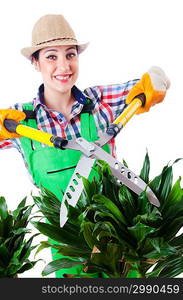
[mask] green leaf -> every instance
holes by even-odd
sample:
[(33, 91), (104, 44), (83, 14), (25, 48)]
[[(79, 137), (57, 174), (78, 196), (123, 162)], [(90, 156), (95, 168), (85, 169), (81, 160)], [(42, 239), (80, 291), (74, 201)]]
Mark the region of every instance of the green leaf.
[(164, 211), (166, 211), (166, 208), (167, 210), (170, 206), (178, 204), (179, 202), (183, 202), (183, 191), (180, 185), (181, 179), (181, 177), (179, 177), (179, 178), (175, 183), (172, 188), (168, 196), (167, 200), (164, 205), (163, 210)]
[(176, 249), (175, 248), (171, 246), (161, 238), (153, 240), (152, 238), (151, 242), (155, 250), (152, 251), (145, 255), (143, 256), (150, 259), (161, 259), (163, 258), (177, 253)]
[[(179, 275), (182, 272), (182, 268), (180, 273), (178, 271), (178, 274), (175, 268), (175, 267), (180, 266), (182, 267), (183, 257), (180, 255), (173, 255), (163, 260), (160, 260), (155, 266), (152, 272), (149, 272), (145, 275), (147, 275), (147, 277), (173, 277), (172, 274), (172, 270), (169, 269), (171, 266), (175, 272), (176, 271), (176, 275), (175, 276)], [(168, 271), (167, 273), (166, 271), (168, 267)], [(171, 271), (171, 275), (169, 272), (169, 271)], [(165, 269), (165, 273), (164, 271)], [(163, 273), (163, 276), (162, 275)]]
[(35, 258), (37, 254), (42, 250), (46, 248), (54, 247), (53, 246), (53, 244), (47, 241), (41, 241), (39, 247), (38, 247), (36, 252), (34, 256)]
[(128, 166), (127, 162), (123, 159), (122, 161), (124, 166), (128, 168)]
[(32, 231), (30, 229), (24, 228), (20, 228), (10, 231), (13, 233), (11, 234), (18, 235), (22, 235), (20, 234), (24, 233), (22, 234), (29, 233)]
[(13, 263), (9, 264), (6, 271), (7, 271), (7, 273), (8, 277), (12, 277), (17, 274), (18, 269), (22, 266), (21, 265), (18, 261), (19, 260), (15, 260)]
[(170, 264), (169, 265), (168, 260), (166, 265), (163, 269), (159, 274), (159, 277), (168, 278), (173, 278), (177, 276), (182, 273), (183, 267), (183, 257), (181, 256), (179, 256), (174, 264)]
[(25, 206), (27, 197), (25, 197), (19, 204), (17, 207), (18, 209), (26, 207)]
[[(118, 201), (121, 205), (124, 213), (130, 224), (133, 219), (134, 216), (136, 216), (136, 205), (135, 200), (128, 188), (124, 185), (121, 185), (119, 190)], [(129, 216), (131, 217), (129, 220)]]
[(33, 268), (37, 262), (41, 260), (40, 258), (39, 260), (35, 261), (29, 261), (26, 263), (20, 268), (19, 268), (17, 272), (18, 274), (23, 273), (26, 271), (27, 271)]
[(109, 199), (102, 195), (95, 195), (93, 198), (94, 201), (98, 203), (103, 204), (114, 216), (116, 218), (121, 222), (126, 225), (127, 223), (126, 219), (125, 218), (120, 211), (116, 205)]
[(12, 215), (8, 215), (3, 221), (0, 225), (0, 232), (1, 232), (0, 236), (4, 236), (2, 237), (7, 238), (11, 235), (11, 231), (13, 226), (13, 217)]
[(110, 242), (110, 243), (107, 244), (107, 252), (109, 259), (108, 263), (109, 263), (111, 271), (116, 275), (116, 274), (120, 272), (120, 261), (122, 256), (122, 252), (120, 247), (121, 246), (115, 243)]
[(146, 191), (144, 191), (137, 197), (136, 206), (136, 215), (143, 215), (148, 212), (149, 204), (149, 202)]
[(94, 232), (99, 232), (97, 231), (103, 230), (110, 233), (116, 233), (116, 230), (112, 223), (106, 220), (105, 222), (102, 221), (97, 223), (96, 225), (95, 223)]
[(101, 243), (103, 243), (103, 239), (104, 237), (106, 241), (106, 238), (111, 241), (121, 240), (116, 236), (116, 235), (110, 232), (104, 231), (100, 231), (96, 238), (97, 238), (97, 241)]
[(84, 190), (86, 194), (85, 201), (84, 205), (87, 206), (85, 205), (89, 205), (90, 201), (90, 198), (91, 200), (93, 196), (96, 192), (96, 188), (95, 184), (92, 183), (91, 184), (89, 180), (84, 177), (82, 177), (83, 184), (84, 186)]
[(183, 225), (183, 216), (176, 218), (170, 223), (166, 225), (168, 226), (164, 226), (164, 224), (160, 229), (160, 234), (164, 234), (163, 235), (165, 239), (165, 240), (169, 240), (173, 238), (178, 232), (182, 227)]
[(160, 201), (161, 205), (165, 202), (171, 189), (173, 177), (172, 168), (172, 166), (168, 167), (169, 166), (165, 166), (162, 171), (162, 173), (158, 176), (154, 178), (154, 180), (149, 183), (150, 188), (153, 190), (157, 197)]
[(50, 191), (42, 187), (40, 195), (40, 197), (34, 196), (32, 196), (35, 203), (39, 208), (43, 215), (47, 218), (49, 222), (55, 225), (59, 225), (60, 220), (60, 216), (59, 212), (60, 208), (60, 202), (56, 196)]
[(18, 215), (16, 217), (14, 224), (14, 229), (22, 228), (27, 227), (28, 223), (29, 216), (30, 216), (32, 211), (33, 205), (32, 206), (28, 206), (24, 208), (18, 209)]
[(31, 246), (32, 244), (33, 239), (37, 236), (41, 234), (39, 233), (35, 233), (37, 234), (32, 235), (28, 241), (26, 241), (21, 251), (19, 259), (21, 262), (25, 261), (25, 258), (26, 260), (29, 256), (31, 252), (32, 248)]
[(22, 244), (24, 240), (24, 235), (13, 235), (10, 240), (9, 239), (8, 246), (9, 250), (11, 253), (12, 254), (21, 247)]
[[(79, 227), (81, 222), (81, 211), (77, 208), (79, 207), (74, 207), (70, 205), (69, 205), (67, 201), (65, 201), (65, 202), (67, 209), (67, 213), (68, 221), (66, 221), (72, 224), (77, 228), (77, 226), (79, 231)], [(59, 221), (60, 223), (60, 220)]]
[(97, 224), (100, 221), (104, 220), (105, 221), (106, 219), (110, 221), (110, 220), (113, 221), (120, 227), (121, 224), (118, 219), (115, 218), (112, 214), (108, 212), (104, 212), (96, 211), (94, 215), (94, 220)]
[[(114, 202), (115, 205), (120, 205), (118, 198), (118, 195), (120, 186), (117, 185), (115, 179), (114, 181), (114, 177), (107, 171), (107, 174), (103, 175), (102, 180), (102, 185), (101, 183), (102, 189), (100, 194), (102, 194), (106, 197), (110, 199)], [(97, 194), (96, 192), (95, 194)]]
[(148, 184), (149, 182), (149, 178), (150, 166), (150, 162), (148, 152), (147, 152), (145, 156), (145, 157), (142, 169), (140, 173), (140, 177), (144, 182)]
[(25, 243), (25, 241), (23, 241), (20, 246), (17, 250), (13, 252), (13, 254), (11, 258), (11, 261), (9, 261), (14, 263), (15, 261), (15, 263), (19, 261), (20, 255)]
[(60, 201), (56, 196), (56, 195), (46, 188), (45, 187), (41, 187), (40, 198), (41, 198), (40, 201), (46, 206), (49, 208), (49, 207), (53, 207), (55, 208), (60, 207)]
[(107, 248), (105, 252), (104, 251), (99, 253), (92, 253), (91, 259), (91, 263), (90, 265), (89, 263), (89, 268), (91, 268), (91, 264), (95, 271), (101, 271), (101, 267), (103, 270), (103, 271), (111, 277), (116, 278), (114, 277), (119, 278), (120, 276), (120, 268), (121, 262), (120, 262), (122, 255), (121, 249), (119, 245), (114, 243), (108, 243), (107, 246)]
[(4, 235), (4, 229), (5, 225), (4, 227), (4, 221), (0, 219), (0, 238), (1, 240)]
[(144, 240), (150, 233), (154, 232), (154, 228), (151, 227), (146, 225), (139, 222), (135, 226), (129, 227), (128, 228), (129, 231), (132, 236), (135, 237), (135, 238), (139, 245), (143, 239)]
[(183, 233), (179, 235), (174, 237), (169, 243), (174, 247), (178, 248), (183, 249)]
[(29, 205), (22, 207), (22, 204), (21, 206), (16, 208), (12, 213), (13, 217), (16, 218), (16, 221), (22, 220), (20, 219), (24, 216), (24, 212), (31, 206)]
[(161, 224), (162, 220), (163, 222), (163, 217), (162, 217), (160, 212), (159, 211), (155, 206), (150, 213), (147, 209), (147, 205), (146, 204), (146, 209), (147, 213), (143, 214), (140, 214), (136, 216), (133, 220), (134, 223), (138, 223), (139, 222), (149, 226), (152, 227), (158, 228)]
[(98, 244), (96, 239), (93, 236), (94, 224), (90, 222), (85, 222), (83, 223), (81, 228), (85, 239), (87, 243), (91, 250), (92, 248), (93, 250), (94, 245)]
[(8, 247), (3, 246), (5, 245), (0, 245), (0, 264), (1, 266), (5, 266), (8, 265), (11, 258), (10, 254), (7, 248)]
[(42, 276), (46, 276), (54, 272), (59, 270), (63, 269), (67, 268), (66, 269), (74, 267), (77, 265), (81, 265), (82, 267), (83, 263), (84, 262), (75, 261), (67, 259), (59, 259), (55, 260), (51, 262), (46, 266), (42, 272)]
[(161, 188), (161, 190), (159, 198), (162, 204), (165, 203), (168, 196), (170, 192), (172, 185), (173, 178), (172, 167), (168, 167), (170, 168), (167, 168), (165, 172), (164, 171), (162, 178), (160, 190)]
[(61, 245), (57, 248), (58, 250), (57, 254), (58, 253), (59, 253), (65, 256), (68, 256), (76, 258), (86, 258), (90, 257), (91, 253), (91, 251), (89, 251), (74, 247), (66, 245), (62, 244), (64, 245)]
[[(93, 233), (96, 237), (97, 241), (100, 241), (98, 242), (102, 243), (102, 240), (100, 240), (104, 237), (108, 238), (109, 241), (116, 240), (121, 241), (121, 236), (119, 236), (117, 232), (115, 227), (113, 226), (111, 222), (107, 221), (103, 222), (98, 222), (95, 226), (93, 232)], [(98, 246), (99, 250), (100, 248), (100, 243)]]
[(4, 197), (0, 197), (0, 216), (2, 219), (6, 219), (8, 215), (8, 209), (5, 198)]
[(65, 243), (69, 245), (73, 245), (74, 244), (82, 248), (89, 249), (85, 246), (87, 246), (82, 236), (80, 235), (75, 235), (64, 229), (67, 227), (65, 225), (63, 228), (59, 228), (59, 227), (53, 225), (40, 222), (31, 222), (34, 226), (36, 228), (43, 234), (54, 240), (58, 242)]

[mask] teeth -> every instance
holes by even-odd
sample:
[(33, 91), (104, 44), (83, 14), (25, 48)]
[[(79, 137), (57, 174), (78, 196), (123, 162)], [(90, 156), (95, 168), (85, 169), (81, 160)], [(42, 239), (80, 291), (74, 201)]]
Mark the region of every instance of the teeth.
[(61, 80), (65, 80), (69, 79), (69, 75), (67, 76), (56, 76), (56, 78)]

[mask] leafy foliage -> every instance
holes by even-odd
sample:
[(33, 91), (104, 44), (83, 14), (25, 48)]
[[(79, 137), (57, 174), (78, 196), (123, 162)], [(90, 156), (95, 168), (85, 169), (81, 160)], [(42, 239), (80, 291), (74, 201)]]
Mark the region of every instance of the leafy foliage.
[(31, 246), (34, 238), (38, 234), (32, 235), (27, 241), (24, 236), (31, 231), (27, 227), (29, 219), (33, 206), (26, 206), (26, 199), (23, 199), (19, 204), (17, 208), (12, 212), (8, 211), (8, 208), (4, 197), (0, 197), (0, 278), (9, 277), (16, 277), (18, 273), (22, 273), (34, 267), (37, 261), (31, 261), (28, 259), (32, 250), (37, 246)]
[[(142, 192), (139, 196), (134, 193), (124, 185), (119, 185), (113, 176), (107, 163), (100, 161), (99, 175), (99, 179), (93, 179), (91, 183), (87, 179), (83, 178), (84, 190), (76, 206), (72, 207), (67, 202), (68, 216), (68, 220), (62, 229), (59, 226), (59, 211), (60, 207), (59, 202), (52, 193), (44, 189), (39, 197), (34, 198), (41, 211), (48, 219), (50, 224), (38, 222), (34, 222), (35, 227), (48, 237), (53, 239), (58, 243), (57, 245), (47, 242), (42, 242), (38, 250), (51, 246), (57, 249), (59, 253), (69, 256), (76, 259), (76, 261), (72, 261), (60, 259), (56, 262), (51, 262), (43, 271), (43, 275), (47, 275), (54, 271), (67, 266), (72, 266), (79, 263), (83, 265), (83, 269), (86, 273), (86, 277), (89, 272), (103, 272), (109, 277), (115, 278), (124, 277), (174, 277), (183, 272), (183, 234), (177, 235), (183, 224), (183, 190), (180, 185), (181, 177), (173, 185), (173, 173), (172, 168), (173, 164), (165, 166), (160, 174), (150, 181), (149, 179), (150, 163), (148, 152), (146, 154), (140, 176), (155, 193), (160, 202), (160, 207), (158, 208), (152, 205), (148, 200), (146, 191)], [(50, 200), (54, 204), (50, 211)], [(177, 163), (178, 159), (173, 163)]]

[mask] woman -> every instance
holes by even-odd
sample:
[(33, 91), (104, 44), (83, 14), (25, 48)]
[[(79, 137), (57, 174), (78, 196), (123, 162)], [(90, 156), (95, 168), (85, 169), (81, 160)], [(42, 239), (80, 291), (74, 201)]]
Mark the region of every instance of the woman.
[[(144, 93), (146, 97), (146, 102), (145, 106), (139, 109), (138, 113), (148, 111), (151, 106), (163, 100), (167, 89), (169, 86), (169, 81), (161, 69), (144, 74), (141, 80), (133, 80), (123, 84), (106, 86), (99, 86), (88, 88), (83, 92), (78, 89), (75, 85), (78, 77), (79, 62), (78, 60), (79, 54), (83, 52), (88, 44), (79, 44), (72, 29), (69, 24), (62, 15), (46, 15), (39, 19), (35, 25), (32, 32), (32, 46), (24, 48), (21, 51), (24, 56), (31, 61), (37, 71), (41, 73), (43, 79), (43, 83), (39, 88), (37, 97), (30, 103), (19, 103), (14, 105), (12, 109), (4, 110), (0, 110), (0, 148), (5, 149), (13, 147), (19, 150), (22, 155), (27, 168), (32, 177), (34, 184), (40, 187), (41, 185), (51, 190), (61, 201), (61, 189), (65, 190), (80, 156), (79, 152), (72, 150), (66, 150), (62, 151), (49, 147), (16, 134), (10, 133), (4, 128), (3, 122), (6, 117), (18, 121), (22, 121), (27, 125), (58, 136), (68, 139), (81, 136), (90, 141), (95, 141), (99, 133), (105, 131), (109, 124), (115, 120), (116, 118), (133, 99), (138, 94)], [(64, 277), (64, 274), (80, 274), (81, 270), (76, 268), (62, 270), (57, 273), (57, 277)], [(113, 138), (103, 149), (109, 152), (115, 157), (115, 142)], [(25, 116), (24, 110), (28, 115), (25, 121)], [(54, 259), (59, 258), (54, 255)]]

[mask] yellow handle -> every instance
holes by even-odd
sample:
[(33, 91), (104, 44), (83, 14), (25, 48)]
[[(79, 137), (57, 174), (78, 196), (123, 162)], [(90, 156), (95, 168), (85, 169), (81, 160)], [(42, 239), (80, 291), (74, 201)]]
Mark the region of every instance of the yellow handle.
[[(16, 126), (11, 129), (10, 130), (11, 126), (9, 128), (5, 125), (9, 123), (4, 124), (7, 130), (11, 132), (15, 132), (22, 136), (35, 140), (41, 143), (43, 143), (52, 147), (56, 147), (52, 141), (55, 138), (60, 138), (56, 136), (55, 135), (44, 132), (27, 126), (16, 122), (12, 120), (8, 121), (14, 122)], [(119, 127), (123, 127), (131, 118), (136, 112), (137, 111), (139, 107), (143, 105), (143, 100), (140, 98), (140, 94), (138, 99), (138, 96), (132, 101), (122, 113), (113, 123), (113, 124), (118, 125), (123, 125)], [(9, 120), (4, 120), (7, 121)]]
[(122, 113), (113, 123), (116, 124), (121, 124), (122, 126), (126, 125), (126, 124), (136, 112), (138, 109), (138, 108), (142, 106), (142, 102), (139, 98), (135, 98)]
[(53, 135), (27, 126), (25, 125), (19, 124), (16, 128), (16, 133), (20, 134), (21, 135), (37, 141), (48, 145), (54, 147), (54, 145), (50, 140)]

